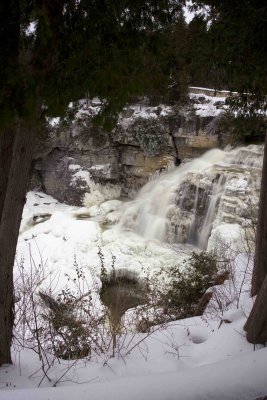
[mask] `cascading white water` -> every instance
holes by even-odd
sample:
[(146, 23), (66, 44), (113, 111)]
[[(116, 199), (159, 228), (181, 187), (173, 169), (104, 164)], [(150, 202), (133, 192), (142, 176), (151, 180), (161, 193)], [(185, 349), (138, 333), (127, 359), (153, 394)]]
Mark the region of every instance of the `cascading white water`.
[(192, 173), (199, 173), (212, 166), (217, 162), (222, 161), (225, 156), (224, 152), (216, 149), (208, 152), (202, 157), (180, 166), (179, 168), (174, 168), (166, 174), (161, 176), (157, 179), (149, 182), (141, 189), (135, 200), (127, 203), (120, 222), (120, 227), (133, 230), (137, 233), (144, 237), (158, 239), (164, 241), (166, 237), (167, 228), (170, 223), (167, 217), (169, 206), (174, 203), (174, 199), (177, 189), (187, 174)]
[[(224, 171), (252, 168), (259, 169), (261, 161), (261, 150), (256, 146), (248, 146), (250, 147), (236, 149), (229, 151), (224, 151), (217, 149), (210, 150), (201, 157), (178, 167), (174, 167), (170, 171), (147, 183), (140, 191), (135, 200), (126, 203), (121, 219), (119, 223), (119, 228), (123, 230), (131, 230), (144, 237), (151, 239), (157, 239), (161, 241), (185, 241), (194, 236), (193, 242), (201, 248), (206, 247), (219, 200), (223, 193), (226, 180), (226, 176)], [(204, 181), (206, 176), (213, 175), (209, 182), (210, 184), (205, 193), (207, 200), (200, 221), (196, 222), (196, 217), (199, 200), (199, 182)], [(188, 202), (192, 202), (191, 216), (188, 220), (186, 226), (180, 226), (179, 222), (182, 205), (186, 206)], [(194, 192), (180, 193), (180, 200), (177, 205), (176, 199), (178, 191), (183, 189), (183, 184), (187, 179), (194, 187)], [(175, 207), (176, 218), (175, 227), (176, 234), (170, 240), (170, 233), (173, 223), (169, 216)], [(187, 230), (185, 237), (182, 230)], [(193, 234), (194, 229), (198, 231)]]
[(225, 183), (226, 180), (224, 175), (220, 175), (218, 182), (214, 184), (208, 205), (204, 220), (200, 231), (198, 235), (197, 245), (202, 249), (205, 249), (210, 233), (212, 224), (214, 217), (216, 206), (216, 204), (220, 196), (223, 192)]

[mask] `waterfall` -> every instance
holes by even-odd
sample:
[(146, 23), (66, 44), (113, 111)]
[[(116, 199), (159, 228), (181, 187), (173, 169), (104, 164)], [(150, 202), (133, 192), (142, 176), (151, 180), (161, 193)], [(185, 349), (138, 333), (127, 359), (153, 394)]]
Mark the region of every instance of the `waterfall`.
[(207, 209), (201, 229), (198, 235), (197, 242), (198, 247), (205, 250), (211, 230), (212, 226), (212, 223), (214, 219), (216, 207), (218, 200), (223, 192), (226, 179), (224, 175), (221, 175), (218, 180), (218, 182), (214, 184), (212, 191), (212, 193), (209, 200)]
[(240, 174), (248, 173), (249, 169), (260, 171), (262, 148), (258, 146), (247, 146), (249, 147), (225, 151), (214, 149), (209, 151), (199, 158), (183, 164), (178, 167), (174, 167), (166, 173), (147, 183), (140, 191), (135, 199), (125, 204), (120, 222), (118, 226), (120, 230), (131, 230), (146, 238), (169, 242), (190, 242), (205, 250), (220, 201), (224, 193), (225, 186), (228, 178), (232, 179)]
[[(199, 201), (199, 182), (196, 183), (196, 188), (193, 207), (192, 212), (194, 216), (194, 217), (190, 225), (190, 227), (188, 235), (188, 242), (192, 244), (198, 243), (197, 242), (197, 221), (196, 217), (197, 213), (197, 208)], [(178, 239), (179, 243), (181, 240), (181, 239), (179, 236)]]

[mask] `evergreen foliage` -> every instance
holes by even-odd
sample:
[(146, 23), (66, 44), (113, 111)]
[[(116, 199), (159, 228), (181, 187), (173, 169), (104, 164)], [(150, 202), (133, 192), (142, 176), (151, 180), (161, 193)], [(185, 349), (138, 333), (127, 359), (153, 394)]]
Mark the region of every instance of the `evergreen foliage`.
[[(7, 13), (9, 15), (1, 30), (1, 53), (6, 55), (7, 64), (2, 63), (0, 104), (5, 107), (5, 114), (14, 113), (7, 118), (12, 121), (18, 116), (28, 119), (39, 118), (40, 109), (48, 115), (61, 115), (69, 102), (84, 97), (88, 90), (91, 97), (97, 96), (106, 101), (106, 116), (116, 113), (132, 95), (138, 95), (155, 90), (158, 92), (166, 88), (170, 82), (170, 68), (174, 68), (176, 61), (173, 56), (170, 44), (166, 39), (165, 29), (173, 24), (181, 13), (181, 4), (171, 0), (157, 0), (144, 2), (131, 0), (119, 0), (113, 3), (107, 0), (55, 1), (44, 0), (32, 1), (12, 1), (0, 9), (2, 21)], [(28, 23), (35, 23), (35, 32), (28, 34)], [(167, 58), (167, 51), (171, 53)]]
[(225, 138), (227, 134), (230, 139), (231, 135), (231, 144), (235, 145), (246, 142), (249, 143), (261, 142), (265, 135), (266, 129), (266, 121), (263, 115), (254, 114), (249, 116), (242, 114), (235, 116), (233, 112), (227, 111), (222, 117), (219, 123), (222, 134)]
[(217, 272), (217, 262), (216, 258), (213, 254), (205, 252), (198, 253), (193, 252), (189, 260), (185, 262), (185, 266), (182, 270), (178, 267), (173, 267), (170, 272), (171, 283), (166, 293), (162, 294), (162, 299), (163, 303), (168, 309), (168, 313), (175, 315), (175, 319), (180, 319), (189, 317), (194, 315), (198, 304), (201, 298), (209, 287), (211, 287), (214, 283), (214, 279)]
[(202, 19), (208, 19), (209, 25), (206, 34), (206, 53), (205, 64), (207, 63), (207, 57), (211, 56), (210, 60), (218, 78), (218, 83), (217, 87), (227, 86), (229, 90), (238, 92), (244, 94), (252, 93), (257, 99), (262, 99), (267, 90), (267, 9), (265, 0), (235, 0), (231, 1), (211, 0), (197, 0), (193, 2), (193, 8), (197, 8), (201, 7), (208, 11), (208, 17), (202, 15)]
[(164, 125), (162, 121), (153, 118), (147, 119), (141, 118), (137, 118), (134, 122), (129, 128), (130, 132), (134, 139), (138, 141), (139, 144), (145, 155), (150, 156), (154, 156), (161, 153), (167, 146), (167, 142), (166, 138), (167, 132), (166, 125)]

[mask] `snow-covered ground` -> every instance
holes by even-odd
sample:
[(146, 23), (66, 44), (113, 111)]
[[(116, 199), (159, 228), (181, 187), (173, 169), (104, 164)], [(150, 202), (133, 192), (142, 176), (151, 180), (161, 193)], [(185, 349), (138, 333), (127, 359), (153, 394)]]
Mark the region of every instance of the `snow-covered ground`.
[[(146, 333), (122, 335), (119, 340), (124, 341), (120, 352), (113, 359), (104, 355), (77, 361), (57, 361), (47, 372), (52, 381), (44, 380), (38, 357), (33, 351), (15, 346), (13, 352), (14, 365), (3, 366), (0, 370), (0, 400), (27, 400), (60, 400), (69, 397), (78, 400), (89, 398), (94, 400), (107, 398), (111, 400), (130, 399), (158, 400), (173, 399), (254, 399), (267, 394), (267, 375), (266, 370), (267, 350), (259, 345), (255, 348), (246, 341), (243, 327), (253, 302), (249, 297), (249, 269), (253, 260), (244, 255), (240, 255), (235, 260), (236, 280), (227, 281), (216, 289), (218, 294), (232, 299), (225, 312), (220, 309), (214, 299), (210, 304), (204, 317), (196, 317), (170, 323), (146, 337)], [(58, 288), (69, 283), (65, 274), (72, 274), (74, 255), (78, 263), (83, 266), (88, 273), (86, 277), (90, 283), (90, 271), (99, 272), (99, 258), (97, 254), (101, 246), (107, 266), (113, 254), (116, 258), (115, 268), (126, 268), (142, 275), (144, 268), (153, 269), (168, 268), (177, 262), (178, 253), (169, 246), (161, 244), (154, 240), (148, 240), (126, 232), (122, 233), (113, 228), (107, 230), (103, 224), (104, 217), (119, 212), (120, 202), (107, 202), (101, 205), (95, 219), (86, 219), (88, 210), (60, 204), (54, 199), (42, 193), (29, 192), (25, 206), (17, 252), (18, 261), (22, 257), (26, 269), (34, 258), (36, 264), (44, 263), (48, 276), (42, 287), (49, 284)]]
[(267, 352), (265, 348), (253, 350), (253, 346), (247, 343), (243, 334), (242, 327), (245, 319), (241, 312), (237, 311), (231, 315), (232, 322), (218, 326), (218, 321), (205, 321), (198, 317), (171, 324), (165, 331), (159, 332), (151, 336), (127, 357), (115, 358), (111, 359), (103, 366), (103, 359), (95, 362), (82, 360), (74, 364), (57, 385), (53, 387), (54, 383), (66, 372), (66, 368), (73, 364), (64, 361), (54, 367), (50, 374), (53, 378), (52, 382), (43, 381), (41, 388), (36, 388), (42, 377), (41, 371), (37, 372), (34, 377), (28, 377), (39, 369), (39, 361), (36, 355), (25, 350), (14, 355), (15, 365), (1, 368), (0, 381), (2, 389), (0, 393), (1, 400), (62, 400), (66, 398), (102, 400), (108, 398), (112, 400), (133, 399), (156, 400), (179, 399), (183, 400), (208, 399), (254, 399), (267, 393), (266, 366)]
[(191, 100), (194, 104), (193, 105), (196, 115), (203, 117), (209, 117), (207, 116), (215, 117), (226, 110), (228, 108), (225, 104), (226, 96), (225, 97), (221, 95), (217, 96), (214, 95), (214, 91), (206, 88), (194, 88), (197, 89), (202, 90), (207, 93), (210, 91), (212, 95), (208, 95), (203, 93), (195, 93), (189, 92), (189, 96)]

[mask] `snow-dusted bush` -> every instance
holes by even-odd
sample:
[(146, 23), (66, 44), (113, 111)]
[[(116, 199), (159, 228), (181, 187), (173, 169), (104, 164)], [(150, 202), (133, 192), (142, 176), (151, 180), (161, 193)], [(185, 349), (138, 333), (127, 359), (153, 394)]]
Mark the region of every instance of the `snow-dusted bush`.
[(185, 265), (182, 269), (176, 266), (169, 271), (170, 283), (166, 292), (162, 293), (161, 301), (165, 308), (167, 313), (177, 319), (186, 318), (195, 315), (196, 309), (199, 302), (206, 291), (210, 287), (214, 284), (216, 275), (218, 270), (217, 259), (212, 253), (202, 252), (199, 253), (193, 252), (189, 260), (184, 261)]
[(19, 274), (15, 282), (16, 303), (15, 324), (15, 331), (16, 343), (23, 347), (30, 348), (38, 354), (43, 366), (43, 370), (47, 369), (55, 358), (64, 359), (90, 358), (92, 352), (99, 354), (106, 352), (105, 344), (99, 332), (99, 327), (106, 318), (106, 310), (96, 300), (94, 283), (89, 287), (86, 281), (83, 269), (79, 266), (74, 258), (73, 266), (74, 272), (73, 276), (66, 275), (71, 284), (58, 292), (55, 282), (51, 282), (50, 287), (42, 287), (43, 282), (48, 278), (45, 274), (46, 265), (42, 263), (37, 264), (32, 259), (32, 267), (29, 272), (25, 270), (23, 260), (17, 265)]
[(159, 154), (166, 149), (167, 144), (166, 135), (166, 125), (159, 119), (151, 118), (147, 119), (141, 118), (137, 118), (134, 123), (130, 125), (129, 130), (134, 139), (138, 142), (145, 155), (150, 156), (154, 156)]
[[(47, 277), (45, 273), (46, 265), (42, 261), (37, 264), (32, 258), (32, 267), (28, 272), (24, 267), (24, 260), (17, 264), (17, 268), (19, 272), (15, 284), (16, 301), (15, 338), (15, 344), (19, 350), (26, 347), (37, 353), (41, 362), (44, 375), (48, 378), (48, 372), (56, 360), (65, 359), (74, 361), (80, 358), (85, 358), (89, 359), (97, 357), (107, 363), (110, 358), (115, 356), (122, 357), (126, 356), (137, 346), (156, 330), (161, 329), (166, 321), (162, 320), (161, 327), (150, 328), (154, 323), (147, 324), (146, 336), (140, 335), (136, 328), (140, 320), (150, 319), (155, 322), (156, 318), (155, 304), (151, 304), (153, 297), (150, 292), (148, 303), (144, 304), (148, 297), (145, 292), (147, 287), (143, 287), (143, 297), (139, 294), (132, 300), (127, 293), (119, 290), (113, 293), (114, 299), (103, 301), (105, 288), (110, 284), (119, 285), (124, 283), (122, 277), (116, 276), (114, 265), (117, 259), (112, 255), (111, 267), (111, 275), (107, 273), (106, 261), (100, 248), (98, 254), (100, 261), (100, 276), (91, 270), (92, 283), (88, 284), (83, 268), (79, 266), (74, 256), (73, 271), (71, 275), (66, 274), (69, 284), (58, 292), (55, 282), (51, 282), (51, 287), (42, 287)], [(123, 314), (130, 308), (136, 308), (136, 312), (132, 312), (123, 318)], [(102, 283), (102, 289), (99, 281), (99, 277)], [(140, 308), (136, 306), (143, 304)]]

